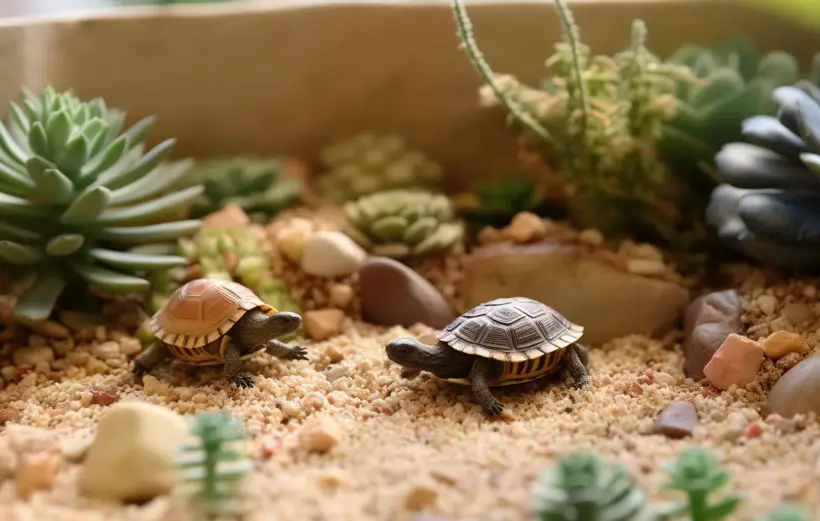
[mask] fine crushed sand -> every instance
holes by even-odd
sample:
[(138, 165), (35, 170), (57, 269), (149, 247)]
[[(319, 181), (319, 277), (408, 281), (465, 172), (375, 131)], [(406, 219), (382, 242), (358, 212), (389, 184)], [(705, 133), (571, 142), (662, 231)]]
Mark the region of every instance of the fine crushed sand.
[[(659, 491), (666, 477), (661, 464), (674, 458), (682, 448), (695, 444), (716, 450), (733, 476), (723, 491), (739, 490), (747, 499), (731, 520), (761, 519), (779, 500), (792, 499), (807, 507), (811, 519), (820, 519), (820, 425), (815, 417), (786, 420), (773, 415), (763, 420), (766, 390), (780, 372), (767, 360), (758, 382), (745, 389), (720, 393), (709, 386), (682, 379), (681, 331), (655, 341), (635, 335), (592, 348), (590, 362), (591, 386), (580, 392), (550, 380), (496, 392), (516, 420), (511, 422), (486, 420), (466, 388), (438, 382), (425, 375), (408, 382), (399, 379), (399, 367), (386, 361), (383, 344), (396, 336), (425, 334), (431, 328), (379, 328), (348, 319), (342, 335), (324, 342), (301, 342), (310, 352), (310, 361), (283, 361), (263, 356), (247, 365), (258, 385), (250, 390), (233, 390), (216, 367), (198, 370), (178, 364), (162, 364), (146, 382), (147, 389), (133, 381), (124, 355), (110, 360), (96, 375), (83, 368), (71, 368), (71, 377), (56, 382), (34, 371), (0, 393), (0, 403), (20, 412), (22, 424), (54, 429), (62, 441), (90, 434), (107, 407), (91, 404), (91, 390), (102, 389), (124, 400), (144, 400), (185, 414), (224, 407), (244, 422), (253, 439), (247, 450), (258, 466), (242, 487), (246, 521), (309, 520), (404, 521), (416, 506), (428, 504), (427, 511), (444, 516), (504, 521), (533, 519), (529, 491), (538, 471), (560, 453), (588, 449), (627, 465), (651, 500), (680, 498)], [(0, 521), (172, 521), (188, 519), (183, 504), (165, 497), (142, 506), (127, 506), (79, 497), (73, 485), (80, 465), (63, 460), (54, 489), (35, 493), (28, 501), (18, 499), (13, 478), (0, 484)], [(762, 291), (763, 275), (744, 277), (744, 332), (751, 327), (755, 340), (768, 334), (769, 323), (789, 303), (802, 299), (814, 307), (817, 279), (797, 279)], [(692, 438), (673, 440), (650, 434), (656, 415), (673, 399), (693, 399), (701, 421)], [(310, 453), (301, 446), (298, 433), (306, 419), (330, 416), (345, 430), (341, 442), (326, 454)], [(800, 326), (815, 353), (820, 345), (819, 320)], [(274, 446), (277, 440), (282, 443), (272, 456), (262, 457), (261, 445)], [(749, 424), (759, 424), (760, 436), (748, 437)], [(331, 383), (322, 371), (328, 368), (335, 379)], [(767, 313), (758, 305), (763, 294)], [(0, 429), (0, 443), (8, 432)]]

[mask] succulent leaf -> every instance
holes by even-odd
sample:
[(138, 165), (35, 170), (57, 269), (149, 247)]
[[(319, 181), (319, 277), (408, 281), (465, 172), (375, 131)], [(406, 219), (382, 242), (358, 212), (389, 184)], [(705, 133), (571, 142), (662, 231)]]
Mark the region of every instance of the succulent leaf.
[[(156, 198), (151, 186), (137, 185), (150, 177), (155, 185), (163, 180), (156, 174), (166, 166), (160, 163), (169, 155), (174, 139), (167, 140), (143, 155), (143, 142), (154, 121), (153, 116), (143, 119), (121, 134), (125, 112), (107, 106), (101, 98), (83, 102), (70, 91), (58, 93), (48, 86), (38, 96), (23, 88), (21, 104), (11, 103), (8, 126), (0, 124), (0, 225), (0, 262), (25, 263), (35, 275), (35, 282), (19, 302), (15, 316), (25, 321), (46, 318), (65, 286), (76, 279), (117, 292), (142, 291), (149, 286), (148, 280), (112, 270), (137, 271), (161, 270), (180, 265), (180, 257), (157, 255), (150, 257), (116, 251), (116, 246), (177, 239), (193, 232), (199, 227), (199, 220), (175, 221), (169, 214), (184, 211), (186, 206), (203, 188), (197, 187)], [(141, 197), (134, 206), (126, 206), (117, 198), (142, 190)]]
[(455, 221), (450, 201), (443, 195), (414, 190), (391, 190), (361, 197), (357, 201), (346, 203), (347, 225), (344, 232), (363, 247), (379, 254), (395, 258), (424, 255), (430, 253), (444, 251), (458, 244), (463, 238), (463, 226)]

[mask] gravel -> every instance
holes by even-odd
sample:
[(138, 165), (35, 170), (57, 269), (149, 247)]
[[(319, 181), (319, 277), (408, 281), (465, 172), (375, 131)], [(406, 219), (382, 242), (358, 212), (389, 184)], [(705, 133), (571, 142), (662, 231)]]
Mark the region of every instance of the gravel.
[[(177, 498), (162, 497), (142, 506), (109, 503), (78, 497), (76, 483), (82, 444), (111, 402), (134, 399), (162, 405), (181, 414), (224, 408), (243, 420), (253, 439), (247, 454), (258, 463), (243, 487), (244, 521), (309, 520), (402, 521), (417, 510), (445, 516), (504, 521), (533, 520), (528, 491), (539, 469), (561, 452), (590, 449), (626, 464), (652, 500), (670, 499), (660, 490), (665, 478), (661, 463), (673, 459), (681, 448), (695, 444), (714, 449), (733, 473), (730, 486), (748, 497), (732, 520), (754, 520), (784, 498), (799, 502), (820, 518), (820, 425), (816, 417), (797, 416), (789, 421), (765, 412), (766, 393), (787, 366), (766, 359), (757, 382), (721, 393), (708, 385), (684, 378), (680, 332), (655, 340), (637, 336), (618, 339), (590, 351), (591, 386), (580, 392), (551, 380), (498, 392), (513, 417), (503, 421), (485, 419), (466, 388), (440, 383), (425, 375), (410, 381), (398, 380), (399, 368), (386, 361), (382, 346), (393, 337), (431, 333), (428, 327), (376, 327), (348, 319), (341, 335), (322, 342), (303, 341), (310, 354), (310, 361), (285, 361), (263, 356), (248, 364), (257, 386), (246, 390), (231, 389), (217, 368), (193, 369), (180, 364), (162, 364), (139, 386), (127, 372), (134, 341), (120, 331), (97, 331), (78, 340), (67, 356), (31, 352), (28, 364), (2, 375), (12, 381), (0, 394), (0, 449), (20, 456), (48, 445), (62, 446), (52, 485), (21, 500), (16, 478), (0, 481), (0, 518), (4, 521), (183, 521), (185, 509)], [(759, 342), (778, 329), (803, 334), (812, 353), (820, 351), (820, 325), (814, 315), (790, 305), (801, 301), (814, 311), (817, 279), (794, 279), (778, 284), (761, 272), (754, 272), (740, 289), (744, 306), (742, 333)], [(671, 401), (691, 400), (700, 419), (689, 438), (674, 440), (652, 433), (657, 416)], [(64, 338), (36, 339), (32, 347), (53, 346)], [(12, 430), (15, 423), (48, 430)], [(801, 319), (798, 325), (789, 322), (786, 309)], [(36, 443), (18, 439), (36, 437)]]

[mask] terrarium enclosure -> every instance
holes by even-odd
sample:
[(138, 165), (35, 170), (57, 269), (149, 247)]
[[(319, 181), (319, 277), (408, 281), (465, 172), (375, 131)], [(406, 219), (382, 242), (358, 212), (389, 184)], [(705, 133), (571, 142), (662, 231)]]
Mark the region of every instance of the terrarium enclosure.
[(693, 0), (373, 1), (171, 1), (161, 4), (0, 22), (0, 320), (0, 521), (268, 521), (310, 519), (334, 521), (811, 521), (820, 514), (820, 32), (742, 1)]

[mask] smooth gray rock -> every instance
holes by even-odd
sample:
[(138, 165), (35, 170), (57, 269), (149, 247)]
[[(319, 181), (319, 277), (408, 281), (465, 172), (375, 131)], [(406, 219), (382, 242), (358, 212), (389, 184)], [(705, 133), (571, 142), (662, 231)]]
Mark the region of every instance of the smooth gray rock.
[(711, 359), (715, 352), (731, 333), (735, 333), (740, 330), (742, 308), (739, 294), (736, 290), (732, 289), (707, 294), (695, 299), (687, 309), (684, 321), (684, 370), (687, 376), (697, 380), (705, 377), (703, 370), (705, 366)]
[(692, 403), (685, 401), (676, 401), (669, 404), (659, 415), (654, 426), (654, 432), (662, 434), (667, 437), (675, 439), (691, 436), (694, 429), (698, 422), (698, 418), (696, 410)]
[(820, 355), (814, 355), (804, 360), (784, 374), (771, 390), (768, 397), (767, 408), (770, 413), (775, 413), (785, 418), (790, 418), (797, 414), (812, 412), (820, 415)]

